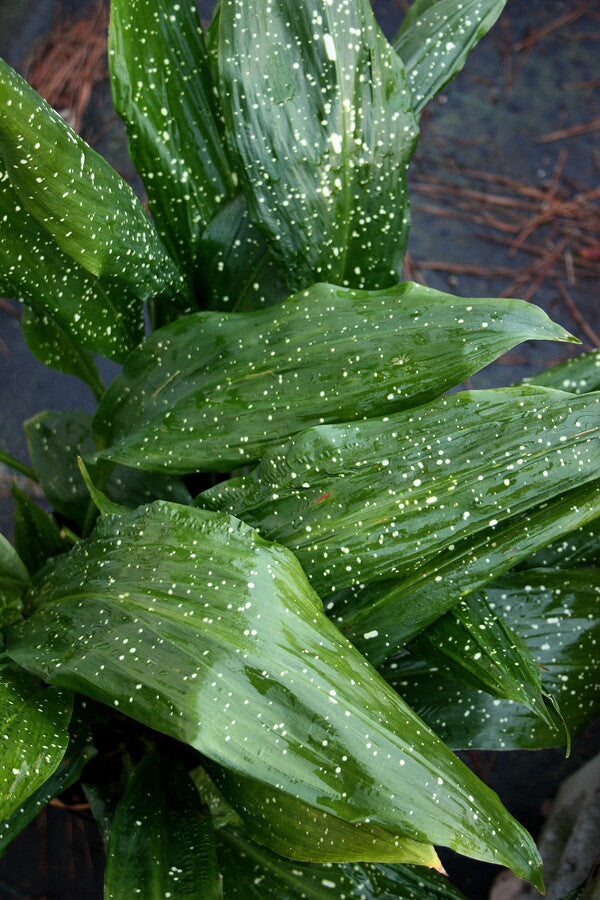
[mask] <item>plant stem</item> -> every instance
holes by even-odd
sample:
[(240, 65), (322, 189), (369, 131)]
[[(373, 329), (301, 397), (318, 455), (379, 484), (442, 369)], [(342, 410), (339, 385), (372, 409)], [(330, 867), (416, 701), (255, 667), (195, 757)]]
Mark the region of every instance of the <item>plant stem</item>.
[(4, 451), (0, 450), (0, 462), (12, 468), (21, 473), (37, 484), (39, 480), (34, 470)]

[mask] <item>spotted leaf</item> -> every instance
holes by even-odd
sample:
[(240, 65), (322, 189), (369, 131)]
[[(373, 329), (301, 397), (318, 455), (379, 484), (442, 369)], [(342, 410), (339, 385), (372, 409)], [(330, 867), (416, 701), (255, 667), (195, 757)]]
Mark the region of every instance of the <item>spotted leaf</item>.
[(224, 896), (217, 861), (214, 830), (209, 810), (203, 806), (193, 782), (181, 765), (155, 752), (147, 755), (138, 765), (131, 776), (112, 820), (108, 845), (105, 878), (105, 900), (129, 900), (137, 894), (147, 900), (161, 900), (169, 897), (173, 900), (218, 900)]
[(410, 223), (405, 170), (416, 146), (417, 130), (403, 65), (377, 27), (369, 0), (306, 0), (300, 4), (295, 0), (221, 0), (219, 22), (219, 88), (229, 137), (251, 218), (266, 237), (284, 270), (289, 288), (296, 290), (324, 280), (350, 287), (379, 289), (398, 282)]
[(50, 558), (70, 549), (71, 544), (62, 537), (58, 526), (54, 518), (15, 485), (13, 485), (13, 496), (15, 501), (14, 526), (15, 546), (28, 570), (32, 574), (39, 570)]
[(157, 331), (128, 360), (122, 374), (112, 383), (99, 407), (94, 423), (103, 458), (150, 470), (168, 469), (176, 472), (223, 471), (259, 459), (263, 452), (283, 439), (311, 425), (382, 415), (431, 400), (525, 338), (570, 339), (563, 329), (553, 324), (540, 309), (516, 300), (464, 300), (414, 284), (408, 283), (378, 292), (353, 291), (328, 285), (316, 285), (272, 308), (245, 314), (199, 313)]
[(505, 864), (539, 884), (539, 860), (532, 840), (502, 807), (498, 799), (432, 735), (328, 619), (294, 556), (286, 548), (267, 542), (244, 523), (224, 515), (158, 501), (123, 516), (103, 517), (91, 538), (78, 543), (70, 553), (55, 560), (40, 573), (30, 594), (31, 616), (7, 631), (7, 654), (53, 684), (74, 688), (196, 748), (215, 762), (266, 783), (322, 811), (351, 822), (369, 820), (419, 841), (451, 846), (460, 852)]
[(417, 15), (411, 17), (407, 27), (403, 27), (393, 43), (394, 48), (404, 62), (408, 84), (412, 94), (414, 112), (419, 114), (423, 109), (463, 67), (469, 53), (496, 22), (506, 4), (506, 0), (440, 0), (434, 3), (426, 2), (420, 6)]
[(577, 394), (593, 392), (600, 389), (600, 350), (594, 350), (579, 355), (558, 365), (554, 366), (526, 379), (521, 383), (526, 383), (549, 387)]
[(582, 566), (595, 566), (600, 567), (600, 513), (596, 518), (558, 540), (551, 543), (523, 561), (517, 568), (521, 569), (544, 568), (572, 568)]
[(165, 244), (182, 269), (194, 277), (200, 240), (205, 227), (225, 200), (236, 191), (218, 120), (214, 88), (197, 9), (193, 2), (172, 3), (167, 0), (112, 0), (109, 35), (109, 57), (114, 105), (126, 123), (131, 156), (145, 184), (149, 206)]
[[(95, 382), (88, 358), (81, 354), (82, 347), (121, 362), (143, 336), (142, 306), (124, 291), (106, 291), (100, 281), (67, 255), (28, 212), (5, 172), (0, 171), (0, 291), (5, 295), (24, 302), (36, 318), (24, 321), (24, 332), (32, 350), (45, 362), (54, 359), (57, 368), (79, 375), (82, 364)], [(49, 321), (49, 333), (39, 335), (45, 319)], [(59, 338), (55, 332), (63, 330)], [(44, 348), (48, 341), (51, 348)]]
[(254, 842), (238, 829), (225, 828), (217, 831), (217, 850), (223, 873), (225, 894), (228, 900), (320, 900), (346, 898), (360, 900), (387, 900), (392, 897), (407, 900), (463, 900), (463, 895), (442, 876), (423, 867), (366, 863), (341, 865), (301, 863), (278, 856)]
[[(600, 713), (600, 690), (597, 675), (599, 663), (600, 629), (597, 613), (600, 590), (600, 571), (589, 569), (536, 570), (506, 574), (485, 589), (487, 600), (525, 642), (541, 669), (544, 688), (557, 702), (569, 730), (575, 734)], [(553, 730), (519, 703), (493, 698), (486, 693), (469, 689), (458, 682), (446, 680), (428, 665), (407, 666), (391, 661), (382, 671), (403, 697), (413, 705), (446, 743), (455, 748), (510, 749), (537, 749), (565, 744), (564, 733)]]
[(0, 627), (19, 617), (21, 608), (21, 597), (29, 582), (29, 574), (27, 569), (14, 547), (4, 536), (0, 533)]
[(45, 687), (33, 676), (2, 661), (0, 665), (0, 727), (3, 739), (0, 745), (0, 821), (6, 819), (52, 775), (63, 757), (69, 741), (68, 728), (72, 710), (72, 697), (68, 691)]
[[(543, 388), (527, 387), (502, 390), (466, 392), (444, 397), (429, 404), (375, 420), (311, 428), (268, 452), (250, 474), (226, 481), (200, 495), (197, 502), (238, 515), (267, 537), (293, 548), (321, 597), (351, 586), (392, 578), (416, 576), (448, 561), (447, 553), (461, 542), (479, 540), (491, 551), (497, 527), (524, 515), (561, 492), (592, 482), (597, 476), (600, 459), (600, 394), (575, 396)], [(379, 637), (379, 624), (373, 624), (373, 608), (369, 604), (342, 620), (345, 627), (357, 621), (371, 637)], [(441, 568), (437, 576), (442, 590), (446, 589)], [(374, 606), (379, 617), (381, 603)]]
[[(9, 66), (0, 59), (0, 104), (4, 112), (0, 124), (0, 151), (13, 188), (22, 206), (46, 235), (52, 238), (64, 253), (93, 275), (107, 280), (111, 285), (111, 296), (118, 289), (143, 301), (159, 295), (175, 295), (184, 290), (183, 280), (139, 202), (127, 184), (106, 162), (69, 128), (65, 121)], [(138, 306), (134, 322), (142, 316)]]

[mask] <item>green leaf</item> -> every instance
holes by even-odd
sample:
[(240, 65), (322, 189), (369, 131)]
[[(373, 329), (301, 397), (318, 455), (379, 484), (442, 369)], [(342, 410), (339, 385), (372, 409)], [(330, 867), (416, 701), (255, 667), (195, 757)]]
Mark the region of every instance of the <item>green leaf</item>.
[(19, 618), (22, 606), (21, 599), (23, 592), (29, 583), (30, 577), (27, 569), (14, 547), (4, 536), (0, 533), (0, 627)]
[[(53, 238), (61, 249), (87, 271), (110, 282), (115, 291), (120, 290), (144, 301), (158, 295), (175, 295), (184, 289), (183, 280), (136, 197), (126, 183), (106, 162), (69, 128), (65, 121), (9, 66), (0, 59), (0, 105), (4, 112), (0, 125), (0, 150), (13, 187), (22, 205), (44, 231)], [(138, 304), (134, 321), (140, 321), (141, 311)]]
[(202, 295), (199, 305), (205, 308), (229, 311), (241, 311), (250, 310), (278, 303), (289, 295), (279, 275), (278, 269), (266, 241), (250, 220), (245, 200), (242, 195), (237, 195), (219, 211), (206, 228), (199, 246), (198, 267), (202, 277), (201, 289)]
[(249, 836), (259, 843), (290, 859), (326, 863), (368, 861), (401, 863), (406, 861), (444, 871), (432, 845), (418, 841), (373, 822), (349, 822), (317, 809), (269, 785), (229, 770), (208, 765), (216, 783), (240, 815)]
[[(86, 412), (59, 412), (45, 411), (37, 415), (24, 424), (30, 457), (46, 496), (56, 510), (66, 517), (82, 526), (88, 510), (90, 497), (78, 467), (77, 457), (94, 453), (96, 446), (92, 434), (92, 418)], [(177, 477), (161, 474), (148, 474), (117, 465), (102, 488), (109, 499), (118, 504), (134, 508), (156, 498), (172, 499), (183, 504), (189, 503), (191, 499), (187, 489)], [(93, 476), (100, 471), (99, 467), (87, 466)]]
[(20, 490), (17, 486), (13, 485), (12, 493), (15, 500), (14, 525), (14, 536), (16, 549), (31, 575), (42, 568), (49, 559), (70, 549), (71, 544), (61, 537), (60, 530), (54, 518)]
[(568, 492), (496, 527), (493, 533), (484, 531), (458, 543), (430, 562), (426, 569), (404, 578), (380, 582), (344, 592), (330, 600), (327, 605), (332, 617), (374, 665), (378, 665), (433, 621), (450, 609), (463, 597), (485, 585), (523, 560), (558, 536), (570, 533), (578, 526), (598, 516), (600, 512), (600, 482), (596, 481)]
[(401, 27), (397, 36), (398, 37), (415, 25), (417, 21), (427, 10), (436, 5), (437, 0), (414, 0), (406, 12), (403, 19)]
[(368, 0), (329, 3), (325, 0), (274, 0), (266, 5), (262, 0), (222, 0), (220, 7), (219, 56), (219, 86), (230, 144), (235, 152), (236, 166), (252, 219), (266, 237), (283, 268), (290, 289), (298, 290), (320, 280), (357, 288), (384, 288), (399, 281), (409, 226), (409, 207), (406, 186), (406, 168), (415, 148), (418, 131), (403, 66), (377, 26)]
[(395, 897), (409, 900), (464, 900), (463, 895), (440, 875), (425, 868), (397, 865), (373, 864), (353, 864), (341, 865), (301, 863), (283, 858), (258, 845), (237, 829), (225, 828), (217, 831), (217, 850), (223, 874), (225, 896), (230, 900), (338, 900), (343, 897), (359, 900), (390, 900)]
[(592, 521), (557, 541), (551, 543), (523, 561), (517, 568), (522, 569), (541, 568), (545, 567), (554, 568), (572, 568), (582, 566), (600, 566), (600, 515)]
[(419, 7), (417, 16), (409, 23), (410, 27), (402, 28), (393, 43), (394, 48), (404, 62), (408, 84), (412, 94), (413, 108), (416, 114), (421, 113), (424, 108), (463, 67), (470, 52), (497, 20), (506, 4), (506, 0), (440, 0), (436, 3), (426, 3)]
[[(122, 361), (143, 336), (142, 306), (122, 290), (107, 292), (98, 280), (63, 252), (29, 212), (12, 186), (0, 159), (0, 292), (26, 303), (35, 318), (24, 319), (24, 332), (33, 352), (44, 361), (50, 357), (75, 374), (88, 371), (87, 383), (94, 376), (79, 345), (114, 360)], [(51, 331), (44, 337), (40, 337), (39, 320), (48, 321)], [(57, 337), (57, 330), (62, 330), (62, 337)]]
[(321, 605), (294, 556), (284, 548), (266, 541), (244, 523), (227, 516), (159, 501), (122, 516), (101, 519), (92, 537), (52, 562), (36, 580), (30, 597), (36, 608), (22, 625), (9, 627), (6, 653), (53, 684), (72, 687), (196, 748), (215, 762), (270, 785), (324, 812), (351, 822), (369, 820), (419, 841), (448, 845), (468, 855), (503, 863), (539, 884), (538, 857), (531, 838), (505, 811), (497, 798), (437, 740), (321, 612)]
[(485, 595), (479, 592), (472, 592), (412, 640), (407, 647), (410, 653), (430, 663), (446, 678), (456, 678), (468, 687), (486, 691), (496, 697), (509, 699), (522, 703), (552, 728), (558, 728), (559, 724), (549, 712), (543, 699), (540, 669), (523, 640), (513, 630), (490, 606)]
[(217, 860), (213, 825), (208, 809), (203, 807), (196, 788), (184, 768), (168, 758), (154, 753), (147, 755), (135, 769), (115, 813), (110, 832), (105, 875), (105, 900), (131, 900), (132, 896), (139, 895), (146, 900), (163, 900), (166, 896), (176, 900), (219, 900), (223, 895)]
[(316, 424), (382, 415), (433, 399), (525, 338), (568, 339), (567, 333), (537, 308), (516, 300), (465, 300), (409, 283), (379, 292), (353, 291), (328, 285), (316, 285), (272, 308), (244, 314), (197, 313), (151, 334), (129, 358), (121, 375), (112, 383), (99, 407), (94, 426), (102, 446), (102, 457), (148, 470), (168, 469), (175, 472), (224, 471), (259, 459), (263, 452), (295, 432)]
[(78, 779), (85, 765), (94, 753), (87, 727), (81, 723), (72, 720), (69, 729), (70, 734), (69, 741), (65, 754), (53, 774), (16, 809), (9, 818), (0, 823), (0, 856), (9, 845), (53, 798), (58, 796)]
[[(226, 481), (198, 496), (197, 502), (238, 515), (271, 540), (276, 540), (294, 550), (316, 590), (323, 597), (347, 587), (397, 577), (417, 576), (437, 564), (443, 566), (459, 542), (482, 540), (486, 550), (491, 549), (498, 527), (555, 498), (558, 493), (584, 485), (597, 477), (600, 460), (600, 393), (577, 397), (543, 388), (526, 387), (454, 394), (417, 408), (380, 419), (310, 429), (268, 452), (257, 467), (247, 475)], [(368, 607), (359, 613), (366, 632), (374, 631)]]
[(0, 728), (3, 739), (0, 745), (0, 821), (9, 818), (29, 796), (33, 794), (54, 772), (65, 754), (69, 739), (68, 728), (72, 710), (72, 697), (67, 691), (44, 687), (33, 675), (4, 663), (0, 663)]
[(104, 392), (104, 387), (91, 353), (82, 348), (62, 326), (48, 313), (39, 314), (32, 309), (25, 307), (21, 321), (22, 330), (29, 349), (43, 364), (62, 372), (76, 376), (89, 386), (96, 400), (99, 401)]
[[(555, 570), (535, 570), (504, 575), (486, 589), (487, 600), (525, 642), (542, 670), (543, 689), (557, 702), (569, 731), (575, 735), (591, 720), (600, 714), (600, 688), (597, 675), (600, 658), (600, 626), (597, 614), (600, 591), (600, 572), (596, 569)], [(443, 679), (438, 672), (425, 665), (404, 669), (402, 664), (392, 661), (382, 670), (386, 677), (408, 702), (420, 711), (426, 721), (453, 748), (512, 749), (534, 749), (564, 745), (564, 734), (551, 729), (520, 704), (492, 698), (488, 693), (470, 690), (460, 683)]]
[(600, 350), (594, 350), (580, 355), (523, 380), (523, 384), (531, 384), (554, 388), (576, 394), (587, 393), (600, 389)]
[(234, 182), (221, 136), (209, 63), (196, 6), (191, 2), (176, 4), (162, 0), (112, 0), (109, 35), (109, 58), (114, 106), (126, 123), (132, 159), (145, 184), (149, 206), (165, 244), (184, 272), (194, 275), (201, 236), (205, 227), (225, 200), (234, 193)]

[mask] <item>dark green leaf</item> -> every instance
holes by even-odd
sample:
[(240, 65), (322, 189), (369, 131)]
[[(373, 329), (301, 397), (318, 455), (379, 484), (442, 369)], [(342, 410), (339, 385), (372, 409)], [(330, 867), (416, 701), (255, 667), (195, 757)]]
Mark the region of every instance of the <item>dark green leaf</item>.
[(227, 900), (338, 900), (342, 898), (361, 900), (391, 900), (396, 897), (405, 900), (464, 900), (463, 895), (441, 876), (425, 868), (397, 865), (373, 864), (352, 864), (342, 865), (301, 863), (280, 857), (250, 840), (241, 831), (231, 828), (217, 831), (217, 847), (224, 878), (224, 889)]
[(600, 566), (600, 515), (592, 521), (557, 541), (551, 543), (523, 561), (517, 568), (521, 569), (542, 568), (572, 568), (582, 566)]
[(109, 57), (114, 105), (127, 124), (131, 157), (144, 180), (150, 208), (166, 246), (183, 270), (194, 276), (200, 239), (204, 228), (225, 200), (234, 193), (234, 183), (217, 120), (216, 103), (208, 59), (196, 6), (191, 2), (175, 4), (166, 0), (112, 0), (109, 36)]
[(484, 593), (472, 592), (410, 642), (407, 648), (412, 654), (430, 663), (446, 678), (456, 678), (468, 687), (486, 691), (494, 696), (521, 702), (551, 727), (560, 727), (550, 714), (543, 699), (540, 669), (523, 640), (514, 631), (490, 606)]
[(35, 573), (52, 557), (67, 551), (71, 546), (70, 542), (66, 541), (61, 537), (59, 528), (53, 517), (13, 484), (13, 495), (15, 500), (14, 525), (14, 536), (16, 549), (31, 575)]
[(102, 518), (92, 537), (52, 562), (37, 579), (30, 596), (36, 607), (26, 622), (7, 631), (7, 654), (53, 684), (72, 687), (194, 747), (219, 764), (265, 782), (322, 811), (351, 822), (369, 820), (417, 840), (451, 846), (460, 852), (506, 864), (538, 883), (538, 857), (531, 839), (500, 805), (499, 800), (432, 735), (325, 616), (296, 559), (287, 549), (267, 542), (245, 524), (226, 516), (160, 501), (120, 517)]
[(146, 756), (135, 769), (115, 813), (110, 832), (105, 875), (105, 900), (128, 900), (138, 895), (147, 900), (201, 900), (219, 900), (223, 895), (217, 860), (213, 825), (208, 809), (203, 807), (196, 788), (185, 770), (176, 762), (153, 753)]
[[(78, 456), (91, 454), (97, 449), (92, 436), (92, 419), (88, 414), (81, 412), (59, 412), (45, 411), (24, 423), (30, 457), (46, 496), (56, 510), (66, 517), (82, 525), (89, 507), (90, 497), (79, 470), (77, 460)], [(189, 503), (191, 498), (186, 488), (178, 478), (162, 474), (149, 474), (117, 465), (113, 470), (103, 488), (109, 499), (118, 504), (134, 508), (155, 498), (172, 499), (181, 503)], [(93, 475), (100, 471), (98, 467), (90, 466)]]
[[(492, 550), (498, 528), (556, 497), (557, 493), (583, 485), (597, 477), (600, 460), (600, 394), (577, 396), (542, 388), (526, 387), (453, 394), (424, 406), (380, 419), (310, 429), (266, 453), (258, 467), (248, 474), (222, 483), (200, 495), (197, 502), (238, 515), (271, 540), (277, 540), (295, 551), (317, 592), (323, 597), (347, 587), (397, 577), (417, 577), (438, 566), (436, 580), (444, 591), (442, 568), (460, 544), (480, 542), (480, 552)], [(368, 638), (383, 640), (367, 606), (343, 621), (347, 625), (358, 621)]]
[[(44, 231), (53, 238), (61, 249), (87, 271), (112, 283), (114, 287), (143, 300), (162, 294), (173, 295), (183, 290), (183, 280), (132, 190), (106, 162), (69, 128), (65, 121), (9, 66), (0, 59), (0, 104), (3, 114), (0, 124), (0, 150), (13, 187), (22, 205)], [(138, 305), (134, 321), (140, 321), (141, 311)], [(92, 330), (88, 321), (84, 327)]]
[(523, 380), (523, 383), (533, 384), (562, 390), (576, 394), (586, 393), (600, 389), (600, 350), (594, 350), (580, 355)]
[(425, 3), (409, 26), (402, 29), (392, 45), (404, 62), (408, 84), (412, 93), (414, 111), (418, 114), (464, 66), (468, 54), (495, 23), (506, 4), (506, 0), (440, 0), (436, 3)]
[(34, 325), (25, 323), (25, 336), (33, 342), (32, 350), (39, 356), (56, 358), (56, 329), (62, 329), (64, 336), (60, 353), (61, 368), (69, 358), (68, 370), (77, 369), (83, 364), (74, 362), (79, 353), (79, 345), (121, 362), (143, 337), (142, 306), (122, 291), (108, 293), (97, 279), (65, 254), (29, 213), (11, 184), (3, 169), (0, 173), (0, 292), (24, 302), (32, 309), (38, 321), (48, 319), (53, 330), (51, 348), (46, 350)]
[(553, 324), (540, 309), (516, 300), (464, 300), (414, 284), (408, 283), (378, 292), (355, 291), (319, 284), (269, 309), (244, 314), (200, 313), (177, 321), (149, 336), (127, 362), (123, 372), (110, 386), (98, 410), (94, 424), (105, 458), (148, 470), (168, 469), (175, 472), (224, 471), (258, 459), (267, 448), (311, 425), (382, 415), (431, 400), (525, 338), (569, 339), (563, 329)]
[(406, 31), (414, 26), (417, 21), (427, 10), (436, 5), (437, 0), (413, 0), (404, 16), (401, 27), (396, 39)]
[(259, 843), (288, 858), (321, 863), (355, 862), (401, 862), (405, 861), (442, 870), (441, 864), (433, 847), (373, 822), (349, 822), (317, 809), (267, 784), (226, 769), (208, 764), (221, 790), (239, 813), (249, 836)]
[(4, 536), (0, 533), (0, 627), (19, 618), (22, 605), (21, 600), (22, 595), (29, 582), (29, 572), (15, 549)]
[(250, 221), (245, 199), (239, 194), (223, 207), (209, 224), (202, 236), (199, 248), (198, 268), (201, 274), (201, 286), (202, 294), (199, 305), (205, 308), (229, 311), (244, 311), (271, 305), (284, 299), (289, 295), (279, 275), (277, 267), (267, 244), (258, 230)]
[(580, 525), (598, 516), (600, 512), (600, 482), (596, 482), (568, 492), (496, 527), (492, 535), (487, 530), (459, 542), (450, 550), (431, 560), (426, 569), (404, 578), (381, 582), (344, 592), (329, 601), (327, 606), (332, 616), (374, 665), (378, 665), (433, 621), (450, 609), (464, 596), (488, 583), (557, 537), (571, 532)]
[(68, 728), (72, 710), (72, 697), (67, 691), (44, 687), (33, 675), (0, 662), (0, 730), (2, 737), (0, 744), (0, 821), (9, 818), (29, 796), (33, 794), (54, 772), (65, 754), (69, 739)]
[(418, 130), (402, 64), (376, 25), (369, 0), (306, 0), (300, 4), (295, 0), (221, 0), (218, 50), (220, 89), (229, 140), (235, 152), (238, 170), (252, 219), (267, 238), (292, 290), (304, 288), (316, 281), (328, 281), (346, 286), (377, 289), (399, 281), (410, 222), (405, 170), (415, 148)]
[[(557, 701), (566, 724), (572, 734), (577, 734), (591, 720), (600, 714), (600, 687), (597, 675), (600, 662), (600, 626), (597, 613), (600, 594), (600, 572), (596, 569), (562, 570), (535, 570), (505, 575), (486, 588), (486, 598), (524, 641), (541, 668), (544, 690)], [(387, 663), (383, 672), (404, 698), (414, 706), (444, 741), (454, 748), (533, 749), (564, 745), (564, 734), (551, 729), (520, 704), (493, 698), (487, 693), (470, 690), (457, 682), (444, 680), (439, 673), (424, 665), (406, 670), (401, 663)]]
[(90, 387), (95, 398), (99, 401), (104, 391), (104, 386), (90, 352), (82, 348), (62, 326), (47, 312), (39, 314), (32, 308), (25, 307), (21, 321), (22, 331), (28, 346), (32, 353), (45, 365), (79, 378)]
[(72, 721), (69, 729), (70, 733), (69, 742), (64, 756), (54, 773), (17, 808), (8, 819), (0, 823), (0, 856), (9, 845), (52, 799), (58, 796), (78, 779), (83, 768), (94, 752), (87, 729), (82, 723), (76, 723)]

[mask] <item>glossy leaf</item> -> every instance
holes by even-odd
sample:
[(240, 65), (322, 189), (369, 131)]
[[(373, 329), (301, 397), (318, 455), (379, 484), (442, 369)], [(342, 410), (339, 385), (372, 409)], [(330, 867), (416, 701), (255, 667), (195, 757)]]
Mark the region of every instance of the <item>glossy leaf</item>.
[[(542, 670), (543, 688), (556, 699), (569, 730), (575, 734), (600, 713), (600, 689), (597, 674), (599, 664), (600, 630), (597, 613), (600, 590), (600, 573), (598, 569), (561, 570), (535, 570), (504, 575), (486, 589), (486, 598), (526, 643)], [(552, 730), (519, 703), (492, 698), (489, 694), (471, 690), (455, 681), (447, 681), (426, 665), (406, 670), (392, 661), (382, 670), (387, 678), (449, 745), (455, 748), (510, 749), (537, 749), (565, 744), (564, 734)]]
[(0, 856), (9, 845), (53, 798), (58, 796), (78, 779), (85, 765), (94, 754), (90, 737), (86, 728), (82, 723), (72, 723), (69, 729), (70, 733), (69, 742), (63, 758), (56, 769), (44, 783), (25, 799), (9, 818), (0, 823)]
[(430, 663), (446, 678), (456, 678), (468, 687), (486, 691), (496, 697), (509, 699), (522, 703), (552, 728), (560, 727), (546, 707), (542, 693), (541, 672), (526, 644), (490, 606), (484, 593), (473, 592), (409, 642), (407, 649), (412, 654)]
[(223, 895), (217, 860), (213, 825), (207, 808), (203, 807), (196, 788), (185, 770), (176, 762), (154, 753), (147, 755), (135, 769), (115, 813), (110, 830), (105, 877), (105, 900), (129, 900), (137, 894), (147, 900), (163, 900), (166, 896), (176, 900), (219, 900)]
[(159, 232), (174, 259), (178, 261), (182, 270), (194, 275), (200, 240), (204, 229), (222, 204), (234, 191), (234, 184), (217, 117), (216, 103), (208, 59), (196, 6), (190, 2), (175, 4), (166, 0), (112, 0), (109, 35), (109, 57), (113, 97), (116, 109), (126, 123), (131, 155), (137, 170), (144, 180), (150, 209), (156, 221)]
[(19, 618), (22, 605), (21, 600), (22, 595), (30, 580), (28, 571), (12, 544), (0, 533), (0, 627)]
[(580, 525), (598, 516), (600, 512), (600, 482), (596, 481), (533, 508), (530, 512), (510, 519), (491, 533), (485, 531), (458, 543), (450, 550), (436, 558), (422, 571), (403, 578), (376, 583), (344, 592), (326, 603), (331, 616), (374, 665), (378, 665), (471, 591), (479, 589), (560, 535), (568, 534)]
[(25, 307), (21, 321), (22, 331), (29, 349), (44, 365), (79, 378), (90, 387), (95, 398), (99, 400), (104, 392), (104, 387), (91, 353), (81, 347), (61, 325), (50, 315), (46, 312), (40, 315), (32, 309)]
[(401, 863), (405, 861), (442, 870), (441, 864), (432, 845), (418, 841), (373, 822), (349, 822), (315, 808), (269, 785), (227, 769), (209, 766), (216, 783), (241, 817), (248, 835), (259, 843), (288, 858), (323, 863), (368, 861)]
[[(92, 434), (92, 417), (85, 412), (59, 412), (45, 411), (24, 423), (30, 457), (46, 496), (56, 510), (66, 517), (82, 525), (89, 507), (90, 498), (77, 464), (78, 456), (92, 454), (96, 449)], [(183, 483), (176, 477), (160, 474), (149, 474), (117, 465), (112, 471), (102, 489), (109, 499), (116, 503), (134, 508), (155, 498), (172, 499), (181, 503), (189, 503), (191, 498)], [(100, 470), (91, 466), (92, 475)]]
[(414, 26), (417, 21), (428, 9), (437, 4), (438, 0), (413, 0), (404, 15), (401, 27), (399, 31), (398, 36), (402, 34)]
[(351, 822), (368, 820), (406, 834), (415, 840), (447, 845), (470, 855), (503, 863), (539, 883), (536, 850), (530, 838), (502, 807), (497, 798), (437, 740), (321, 612), (321, 606), (294, 556), (285, 548), (267, 542), (245, 524), (227, 516), (159, 501), (120, 517), (102, 517), (92, 537), (52, 562), (39, 576), (30, 595), (35, 607), (26, 622), (7, 631), (7, 653), (52, 684), (72, 687), (194, 747), (214, 761), (277, 788), (322, 811)]
[(431, 400), (525, 338), (569, 339), (565, 331), (552, 323), (540, 309), (519, 301), (464, 300), (410, 282), (381, 292), (360, 292), (319, 284), (271, 308), (244, 314), (201, 313), (179, 320), (149, 336), (128, 360), (122, 374), (112, 383), (98, 409), (95, 424), (103, 458), (150, 470), (168, 469), (177, 472), (224, 471), (258, 459), (267, 448), (311, 425), (382, 415)]
[(15, 547), (30, 573), (34, 574), (52, 557), (64, 552), (72, 545), (61, 537), (60, 530), (54, 518), (13, 484), (13, 496), (15, 501), (14, 524), (14, 531)]
[(506, 0), (441, 0), (435, 3), (425, 3), (407, 27), (402, 29), (392, 44), (404, 63), (408, 85), (412, 93), (414, 112), (421, 113), (424, 108), (463, 67), (469, 53), (496, 22), (506, 4)]
[[(0, 173), (0, 291), (7, 296), (20, 300), (30, 308), (35, 318), (24, 319), (24, 333), (34, 352), (45, 360), (52, 357), (57, 367), (79, 375), (81, 367), (85, 373), (87, 357), (79, 351), (80, 346), (121, 362), (143, 336), (142, 307), (124, 292), (107, 292), (98, 280), (63, 252), (29, 212), (12, 186), (4, 169)], [(41, 336), (39, 322), (47, 319), (51, 330), (45, 337)], [(50, 341), (50, 348), (44, 346), (44, 340)], [(65, 333), (58, 339), (57, 329)]]
[(65, 754), (69, 739), (68, 728), (72, 710), (72, 697), (67, 691), (44, 687), (38, 680), (28, 673), (2, 662), (0, 666), (0, 728), (3, 739), (0, 744), (0, 821), (9, 818), (29, 796), (33, 794), (54, 772)]
[(588, 393), (600, 389), (600, 349), (581, 354), (558, 365), (549, 368), (531, 377), (524, 379), (522, 383), (532, 384), (559, 389), (574, 394)]
[(406, 168), (416, 145), (417, 128), (403, 66), (377, 26), (368, 0), (307, 0), (300, 4), (295, 0), (221, 0), (219, 22), (219, 84), (229, 140), (235, 152), (236, 165), (251, 217), (268, 241), (286, 273), (286, 281), (295, 291), (320, 280), (357, 288), (384, 288), (399, 281), (409, 226)]
[(523, 561), (517, 568), (521, 569), (542, 568), (572, 568), (580, 566), (595, 566), (600, 567), (600, 515), (592, 521), (557, 541), (551, 543)]
[[(0, 59), (0, 102), (3, 112), (0, 128), (0, 152), (19, 202), (46, 234), (53, 238), (62, 251), (93, 275), (109, 280), (112, 285), (111, 296), (118, 296), (116, 288), (141, 300), (164, 294), (175, 295), (184, 289), (182, 278), (137, 199), (127, 184), (106, 162), (69, 128), (65, 121), (9, 66)], [(137, 304), (132, 322), (141, 321), (141, 309)]]
[(201, 295), (199, 299), (199, 307), (229, 311), (245, 311), (272, 305), (288, 297), (289, 293), (282, 282), (277, 265), (265, 240), (250, 220), (246, 202), (242, 195), (238, 195), (225, 205), (210, 222), (203, 234), (199, 247), (198, 267), (201, 274)]
[(217, 831), (217, 848), (224, 879), (225, 896), (230, 900), (323, 900), (344, 898), (360, 900), (389, 900), (396, 898), (407, 900), (464, 900), (463, 895), (442, 876), (425, 868), (419, 867), (367, 863), (342, 865), (301, 863), (280, 857), (250, 840), (241, 831), (231, 828)]
[[(271, 450), (250, 474), (226, 481), (200, 495), (197, 502), (238, 515), (271, 540), (276, 540), (293, 549), (321, 597), (344, 588), (390, 578), (415, 576), (440, 562), (440, 571), (459, 542), (479, 542), (491, 550), (498, 526), (523, 515), (562, 492), (595, 480), (600, 462), (600, 394), (576, 396), (541, 388), (525, 387), (454, 394), (420, 407), (377, 420), (312, 428)], [(369, 640), (378, 637), (379, 624), (372, 624), (370, 606), (343, 623), (359, 619)]]

